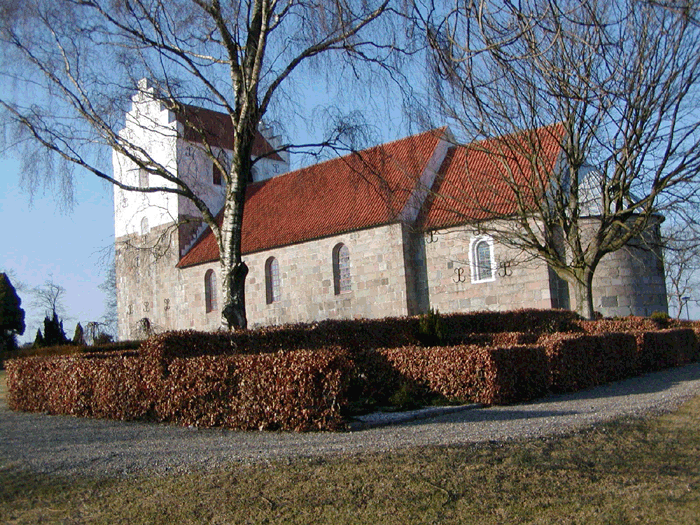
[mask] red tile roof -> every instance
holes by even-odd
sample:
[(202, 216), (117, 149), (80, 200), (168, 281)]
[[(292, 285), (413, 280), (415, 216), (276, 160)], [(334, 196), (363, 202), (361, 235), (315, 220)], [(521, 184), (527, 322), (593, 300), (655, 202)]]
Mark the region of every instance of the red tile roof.
[[(321, 163), (248, 186), (244, 211), (242, 239), (242, 252), (246, 254), (342, 233), (396, 222), (444, 133), (443, 129), (430, 131)], [(209, 229), (177, 265), (183, 267), (219, 260), (219, 252), (213, 233)]]
[(561, 152), (560, 140), (563, 135), (563, 125), (553, 125), (534, 130), (474, 143), (466, 146), (453, 148), (444, 161), (430, 197), (420, 219), (423, 229), (428, 230), (511, 215), (518, 210), (517, 198), (522, 197), (522, 207), (534, 206), (544, 195), (549, 183), (549, 179)]
[[(229, 115), (211, 110), (194, 106), (186, 105), (184, 111), (176, 114), (176, 120), (184, 125), (184, 139), (191, 142), (202, 143), (204, 139), (213, 147), (232, 149), (233, 145), (233, 125)], [(258, 131), (254, 141), (252, 154), (256, 157), (265, 156), (273, 160), (282, 161), (278, 153), (272, 153), (274, 150), (265, 137)]]

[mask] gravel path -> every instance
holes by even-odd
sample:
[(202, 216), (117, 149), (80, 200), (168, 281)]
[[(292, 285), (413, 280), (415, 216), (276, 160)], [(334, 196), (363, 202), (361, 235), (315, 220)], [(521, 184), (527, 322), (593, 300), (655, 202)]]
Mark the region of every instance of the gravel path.
[(559, 434), (622, 416), (636, 416), (673, 410), (687, 400), (700, 394), (700, 363), (624, 381), (569, 395), (552, 396), (532, 403), (494, 408), (472, 408), (419, 420), (342, 433), (239, 432), (216, 429), (195, 429), (156, 424), (85, 419), (63, 416), (10, 412), (4, 402), (0, 408), (0, 469), (14, 467), (46, 473), (70, 475), (85, 474), (95, 476), (128, 475), (146, 471), (167, 472), (216, 467), (231, 462), (252, 462), (278, 459), (395, 450), (408, 447), (432, 445), (451, 445), (525, 438)]

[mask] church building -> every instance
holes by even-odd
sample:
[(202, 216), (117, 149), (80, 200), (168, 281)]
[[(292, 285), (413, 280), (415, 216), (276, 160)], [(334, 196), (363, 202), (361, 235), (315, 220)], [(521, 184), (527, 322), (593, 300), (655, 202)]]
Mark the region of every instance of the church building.
[[(436, 129), (289, 172), (289, 155), (275, 152), (281, 141), (269, 128), (260, 128), (252, 154), (258, 158), (247, 190), (241, 246), (249, 270), (245, 286), (248, 326), (317, 321), (330, 318), (371, 318), (412, 315), (435, 309), (442, 313), (527, 308), (573, 308), (568, 286), (547, 264), (497, 242), (489, 234), (489, 215), (473, 207), (474, 199), (460, 198), (459, 189), (474, 188), (474, 176), (486, 190), (495, 169), (484, 147), (455, 146), (449, 128)], [(144, 330), (196, 329), (215, 330), (221, 326), (220, 256), (214, 236), (190, 201), (176, 194), (131, 192), (114, 188), (119, 339), (141, 338)], [(228, 116), (193, 106), (182, 116), (165, 109), (146, 86), (134, 98), (122, 133), (196, 189), (213, 211), (223, 207), (223, 180), (210, 157), (203, 153), (203, 140), (225, 164), (232, 130)], [(603, 258), (596, 271), (594, 283), (594, 307), (605, 316), (644, 315), (667, 310), (663, 265), (658, 254), (645, 248), (625, 248)], [(562, 159), (556, 127), (536, 129), (543, 164), (553, 171)], [(115, 178), (128, 184), (149, 186), (149, 175), (116, 151), (113, 155)], [(184, 123), (195, 121), (208, 132), (203, 135), (188, 132)], [(489, 204), (507, 215), (509, 201), (495, 199)], [(655, 224), (649, 234), (659, 235)]]

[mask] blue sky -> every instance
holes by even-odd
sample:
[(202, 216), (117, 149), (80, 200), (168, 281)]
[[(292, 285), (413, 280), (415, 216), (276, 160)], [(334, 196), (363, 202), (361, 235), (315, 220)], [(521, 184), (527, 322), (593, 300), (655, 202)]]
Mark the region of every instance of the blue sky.
[[(30, 288), (42, 284), (52, 276), (54, 281), (66, 289), (64, 304), (66, 308), (64, 327), (68, 336), (72, 337), (75, 324), (79, 321), (85, 326), (86, 322), (99, 320), (104, 314), (104, 294), (98, 287), (105, 279), (107, 268), (100, 264), (103, 251), (114, 244), (112, 190), (94, 177), (76, 175), (76, 203), (72, 211), (65, 213), (61, 212), (52, 193), (38, 191), (31, 206), (29, 195), (20, 189), (20, 164), (17, 160), (0, 157), (0, 259), (0, 271), (12, 271), (17, 279)], [(32, 341), (38, 327), (43, 326), (43, 312), (31, 308), (31, 295), (26, 290), (19, 293), (27, 316), (27, 329), (19, 341)]]
[[(20, 188), (20, 161), (0, 155), (0, 272), (12, 272), (14, 279), (23, 283), (26, 288), (20, 295), (26, 314), (27, 330), (19, 339), (21, 343), (34, 340), (38, 328), (43, 328), (44, 312), (31, 307), (32, 298), (28, 290), (50, 279), (67, 289), (64, 299), (65, 313), (64, 329), (71, 338), (76, 324), (100, 320), (104, 314), (105, 295), (98, 286), (105, 281), (107, 269), (103, 262), (104, 251), (114, 245), (114, 232), (112, 188), (87, 172), (75, 169), (75, 206), (67, 212), (61, 211), (53, 191), (38, 191), (30, 205), (30, 196)], [(283, 134), (292, 134), (300, 142), (317, 142), (324, 131), (323, 123), (328, 116), (317, 108), (333, 99), (322, 85), (309, 85), (303, 87), (293, 104), (296, 113), (309, 117), (309, 123), (297, 118), (287, 122)], [(352, 103), (369, 106), (373, 121), (376, 141), (388, 141), (407, 135), (401, 120), (400, 107), (393, 108), (391, 117), (360, 97), (337, 105), (346, 113), (352, 109)], [(313, 158), (296, 154), (292, 159), (293, 168), (313, 162)]]

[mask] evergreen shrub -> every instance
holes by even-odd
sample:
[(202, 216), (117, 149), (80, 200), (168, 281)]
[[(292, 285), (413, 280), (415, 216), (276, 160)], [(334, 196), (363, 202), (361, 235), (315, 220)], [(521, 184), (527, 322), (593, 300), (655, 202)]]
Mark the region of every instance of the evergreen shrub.
[(444, 344), (446, 337), (445, 328), (438, 311), (431, 308), (429, 312), (426, 314), (419, 316), (418, 329), (418, 333), (417, 338), (423, 346), (440, 346)]

